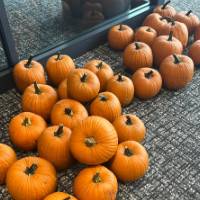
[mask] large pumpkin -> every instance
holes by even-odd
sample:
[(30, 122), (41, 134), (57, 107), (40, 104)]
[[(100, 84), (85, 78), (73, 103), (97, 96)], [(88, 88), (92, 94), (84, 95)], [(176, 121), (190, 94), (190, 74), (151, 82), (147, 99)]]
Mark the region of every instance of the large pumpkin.
[(68, 78), (68, 83), (67, 81), (68, 87), (68, 93), (70, 97), (81, 102), (86, 102), (90, 101), (96, 97), (97, 96), (100, 89), (100, 83), (98, 78), (94, 73), (87, 69), (75, 69), (70, 75)]
[(115, 153), (117, 148), (118, 140), (117, 134), (112, 124), (104, 118), (95, 116), (91, 116), (86, 119), (80, 124), (73, 129), (70, 142), (70, 148), (73, 155), (79, 162), (90, 165), (97, 165), (108, 161)]
[(56, 172), (53, 166), (47, 161), (41, 158), (37, 157), (25, 157), (15, 162), (9, 169), (7, 174), (6, 183), (9, 192), (13, 198), (13, 199), (18, 200), (43, 200), (46, 196), (50, 194), (56, 190), (57, 183)]
[(76, 125), (77, 125), (83, 120), (88, 117), (88, 115), (87, 111), (83, 105), (77, 101), (70, 99), (65, 99), (56, 103), (53, 108), (51, 114), (51, 120), (52, 124), (57, 125), (62, 124), (69, 128), (73, 129)]
[(84, 65), (84, 68), (89, 70), (96, 74), (100, 82), (100, 91), (105, 91), (106, 87), (106, 85), (108, 81), (112, 76), (113, 78), (113, 71), (111, 67), (106, 63), (100, 60), (92, 60), (88, 62)]
[(33, 84), (26, 88), (22, 97), (22, 107), (23, 111), (28, 112), (32, 112), (37, 114), (41, 116), (45, 119), (47, 119), (49, 118), (52, 107), (53, 107), (57, 100), (57, 94), (55, 90), (51, 86), (42, 84), (37, 84), (35, 81), (34, 84)]
[(3, 184), (4, 184), (7, 173), (7, 172), (10, 167), (16, 160), (16, 155), (13, 149), (7, 145), (5, 144), (0, 143), (0, 185)]
[(197, 41), (193, 43), (189, 49), (189, 53), (188, 54), (192, 59), (195, 65), (199, 65), (200, 63), (200, 40), (197, 40)]
[(58, 95), (60, 99), (67, 99), (68, 97), (67, 81), (67, 80), (68, 79), (64, 79), (59, 85), (57, 91)]
[(77, 200), (75, 197), (69, 194), (62, 192), (57, 192), (53, 193), (49, 195), (45, 198), (43, 199), (46, 200)]
[(194, 72), (194, 64), (192, 60), (187, 56), (183, 55), (178, 55), (174, 54), (174, 55), (169, 56), (163, 60), (163, 61), (160, 67), (160, 71), (163, 81), (164, 86), (171, 90), (175, 90), (180, 89), (184, 87), (192, 80)]
[(117, 177), (119, 179), (124, 182), (131, 181), (135, 181), (144, 176), (148, 169), (149, 165), (148, 153), (147, 152), (143, 146), (139, 143), (135, 141), (126, 141), (120, 144), (119, 145), (117, 151), (115, 155), (111, 161), (111, 164), (110, 168), (114, 173)]
[(56, 86), (58, 86), (69, 74), (74, 68), (75, 70), (75, 65), (72, 59), (67, 55), (61, 55), (59, 52), (58, 54), (53, 56), (49, 58), (46, 65), (46, 69), (47, 71), (48, 77), (52, 84), (53, 84)]
[(103, 93), (99, 93), (99, 94), (95, 100), (91, 103), (90, 107), (90, 111), (91, 115), (93, 115), (100, 116), (105, 118), (111, 122), (112, 122), (116, 119), (115, 118), (121, 115), (122, 108), (121, 107), (119, 99), (112, 93), (110, 92), (101, 92)]
[(195, 41), (198, 40), (200, 40), (200, 24), (199, 24), (195, 31), (195, 33), (194, 37)]
[(34, 61), (32, 56), (30, 56), (29, 60), (23, 60), (18, 63), (14, 66), (13, 72), (13, 76), (17, 87), (22, 93), (26, 88), (27, 87), (32, 84), (36, 81), (41, 84), (45, 84), (46, 82), (44, 70), (42, 65), (36, 61)]
[(11, 119), (9, 126), (9, 132), (10, 138), (13, 144), (17, 146), (19, 148), (23, 150), (28, 151), (35, 149), (37, 145), (37, 141), (42, 132), (44, 131), (47, 125), (44, 119), (40, 116), (36, 114), (28, 112), (24, 112), (19, 114), (18, 115)]
[(96, 166), (94, 167), (86, 168), (82, 170), (74, 180), (73, 189), (74, 194), (81, 200), (115, 200), (116, 198), (117, 193), (118, 189), (118, 185), (117, 180), (115, 176), (110, 170), (103, 166)]

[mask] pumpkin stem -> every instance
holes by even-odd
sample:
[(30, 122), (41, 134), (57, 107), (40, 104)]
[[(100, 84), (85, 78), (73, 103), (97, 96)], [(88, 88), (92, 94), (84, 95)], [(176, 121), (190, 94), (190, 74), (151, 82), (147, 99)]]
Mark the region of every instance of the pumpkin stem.
[(120, 74), (122, 73), (118, 74), (118, 79), (116, 80), (120, 82), (124, 81), (122, 74)]
[(170, 31), (168, 39), (168, 41), (172, 41), (173, 35), (173, 31)]
[(39, 94), (37, 95), (41, 94), (41, 91), (39, 87), (38, 86), (37, 82), (36, 81), (34, 82), (35, 94)]
[(71, 108), (65, 108), (65, 114), (71, 117), (73, 116), (73, 112)]
[(57, 52), (57, 56), (56, 61), (61, 60), (61, 52)]
[(131, 157), (133, 155), (133, 151), (126, 146), (125, 145), (124, 155), (129, 156), (127, 157)]
[(145, 73), (145, 78), (150, 79), (152, 77), (154, 72), (153, 71), (153, 70), (148, 71), (150, 72)]
[(87, 147), (92, 147), (97, 144), (96, 143), (96, 142), (94, 138), (92, 137), (87, 137), (89, 138), (85, 138), (85, 143)]
[(59, 125), (58, 129), (56, 129), (58, 130), (54, 132), (54, 136), (59, 137), (63, 134), (63, 130), (64, 126), (63, 125)]
[(135, 42), (136, 50), (140, 49), (140, 46), (138, 42)]
[(122, 31), (123, 29), (123, 24), (120, 24), (119, 31)]
[(100, 173), (98, 171), (93, 177), (93, 182), (95, 183), (99, 183), (103, 180), (101, 180)]
[(167, 20), (168, 23), (173, 21), (173, 19), (169, 17), (161, 17), (160, 20)]
[(189, 16), (192, 12), (192, 10), (189, 10), (186, 14), (186, 16)]
[(64, 199), (62, 200), (70, 200), (72, 198), (70, 196)]
[(26, 167), (26, 168), (25, 172), (24, 170), (25, 174), (30, 175), (34, 175), (36, 170), (37, 170), (38, 167), (37, 164), (33, 164), (29, 167)]
[(26, 116), (22, 123), (23, 126), (27, 127), (31, 125), (31, 122), (29, 118), (27, 117)]
[(103, 62), (100, 62), (96, 67), (99, 69), (101, 69), (103, 66)]
[(99, 95), (100, 102), (101, 101), (107, 101), (107, 97), (104, 95)]
[(175, 54), (173, 54), (174, 59), (174, 63), (177, 64), (179, 64), (181, 62), (179, 57)]
[(146, 29), (147, 32), (151, 32), (152, 31), (150, 27)]
[(165, 7), (172, 1), (168, 1), (164, 4), (163, 5), (161, 8), (163, 9), (167, 8)]
[(127, 125), (133, 125), (133, 123), (130, 116), (127, 115), (126, 118), (127, 119), (126, 122)]
[(31, 67), (32, 59), (33, 61), (33, 56), (31, 54), (26, 64), (25, 65), (26, 68), (30, 68)]
[(80, 80), (82, 81), (80, 82), (86, 82), (87, 78), (87, 74), (85, 73), (84, 73)]

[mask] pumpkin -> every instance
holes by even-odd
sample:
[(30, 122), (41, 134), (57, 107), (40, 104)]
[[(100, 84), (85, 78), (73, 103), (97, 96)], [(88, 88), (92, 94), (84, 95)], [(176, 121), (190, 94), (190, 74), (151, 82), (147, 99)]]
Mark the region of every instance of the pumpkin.
[(149, 45), (150, 46), (151, 46), (154, 40), (157, 36), (157, 32), (152, 28), (148, 26), (143, 26), (141, 27), (136, 30), (135, 37), (135, 41), (143, 42)]
[(14, 66), (13, 73), (13, 75), (17, 88), (22, 92), (30, 85), (34, 82), (36, 81), (41, 84), (45, 84), (46, 82), (44, 70), (42, 65), (36, 61), (34, 61), (32, 56), (29, 56), (31, 57), (27, 60), (23, 60), (18, 63)]
[(95, 98), (98, 94), (100, 89), (100, 83), (98, 78), (94, 73), (87, 69), (75, 69), (70, 75), (68, 78), (67, 85), (68, 83), (68, 93), (70, 97), (81, 102), (86, 102), (90, 101)]
[(106, 63), (100, 60), (92, 60), (88, 62), (84, 65), (84, 68), (89, 70), (96, 74), (100, 82), (100, 91), (105, 91), (107, 82), (112, 76), (113, 78), (113, 71), (111, 67)]
[(138, 98), (143, 99), (149, 99), (155, 96), (160, 92), (162, 85), (162, 80), (161, 76), (157, 70), (148, 68), (142, 68), (138, 70), (133, 74), (132, 79), (135, 89), (135, 94)]
[(71, 134), (71, 130), (69, 128), (62, 126), (64, 125), (61, 125), (57, 126), (52, 126), (47, 128), (38, 139), (38, 148), (39, 156), (49, 161), (59, 170), (67, 169), (71, 164), (73, 160), (69, 150), (69, 142)]
[(133, 42), (134, 38), (134, 33), (133, 29), (126, 25), (121, 24), (113, 27), (109, 30), (108, 36), (108, 40), (109, 46), (113, 49), (118, 50), (122, 50), (126, 48), (129, 44)]
[(69, 74), (74, 68), (75, 70), (75, 65), (72, 59), (72, 58), (67, 55), (61, 55), (59, 51), (57, 54), (49, 58), (46, 65), (46, 69), (48, 76), (49, 79), (53, 85), (58, 86)]
[(43, 199), (46, 200), (78, 200), (76, 198), (71, 195), (68, 194), (63, 192), (56, 192), (54, 193), (53, 193), (49, 195), (45, 198)]
[(198, 40), (192, 44), (189, 50), (189, 54), (188, 54), (192, 59), (195, 65), (199, 65), (200, 63), (200, 54), (199, 56), (200, 48), (200, 40)]
[(152, 12), (157, 13), (164, 17), (174, 17), (176, 15), (176, 11), (173, 7), (168, 4), (172, 2), (170, 1), (168, 1), (166, 2), (162, 5), (158, 5), (154, 10), (154, 11)]
[(195, 41), (198, 40), (200, 40), (200, 24), (199, 24), (195, 31), (195, 33), (194, 37)]
[(114, 173), (117, 177), (119, 179), (124, 182), (131, 181), (135, 181), (139, 179), (144, 176), (148, 169), (149, 165), (149, 161), (148, 154), (145, 148), (139, 143), (135, 141), (126, 141), (119, 144), (117, 151), (115, 155), (111, 161), (111, 165), (110, 168)]
[(44, 131), (47, 125), (44, 119), (40, 116), (36, 114), (28, 112), (24, 112), (17, 115), (13, 118), (11, 120), (9, 126), (9, 132), (10, 138), (13, 144), (19, 148), (25, 151), (30, 151), (35, 149), (37, 145), (37, 141), (42, 132)]
[(116, 119), (113, 123), (113, 125), (115, 128), (117, 132), (118, 136), (119, 143), (129, 140), (133, 140), (138, 142), (142, 142), (144, 138), (146, 133), (146, 129), (143, 122), (135, 115), (131, 114), (125, 114), (127, 115), (122, 115)]
[(13, 199), (18, 200), (41, 200), (56, 190), (57, 183), (56, 172), (54, 167), (47, 161), (41, 158), (37, 157), (25, 157), (15, 162), (9, 169), (7, 174), (6, 183), (7, 188)]
[(191, 10), (187, 12), (183, 11), (180, 12), (175, 15), (175, 20), (176, 20), (185, 24), (187, 27), (190, 34), (193, 33), (198, 26), (200, 22), (200, 21), (197, 15), (193, 14)]
[(51, 121), (53, 125), (57, 125), (62, 124), (69, 128), (73, 129), (73, 128), (83, 120), (88, 117), (88, 113), (84, 106), (80, 103), (77, 101), (70, 99), (65, 99), (57, 102), (54, 106), (51, 113)]
[(70, 141), (70, 149), (74, 157), (80, 162), (89, 165), (96, 165), (107, 162), (115, 153), (117, 148), (118, 140), (117, 134), (112, 124), (104, 118), (96, 116), (91, 116), (82, 121), (83, 122), (78, 125), (73, 129)]
[(174, 37), (173, 36), (173, 32), (170, 32), (169, 36), (165, 35), (157, 37), (154, 41), (152, 47), (152, 49), (154, 57), (154, 64), (158, 67), (159, 67), (163, 59), (172, 54), (181, 54), (183, 50), (183, 48), (182, 44), (179, 40)]
[(5, 179), (6, 179), (7, 172), (9, 168), (16, 160), (16, 155), (13, 149), (12, 148), (5, 144), (0, 143), (0, 185), (5, 183)]
[(123, 62), (126, 68), (131, 69), (129, 70), (135, 71), (140, 68), (147, 67), (152, 67), (153, 61), (153, 57), (151, 48), (146, 44), (142, 42), (135, 42), (126, 47), (126, 48), (123, 55)]
[(91, 103), (90, 107), (90, 111), (91, 115), (94, 115), (103, 117), (111, 122), (112, 122), (116, 119), (115, 118), (121, 115), (122, 108), (121, 107), (119, 99), (112, 93), (110, 92), (101, 92), (103, 93), (99, 93), (99, 94), (95, 100)]
[(78, 198), (82, 200), (115, 200), (116, 198), (117, 193), (118, 189), (118, 185), (117, 180), (115, 176), (110, 170), (103, 166), (96, 166), (94, 167), (86, 168), (81, 171), (80, 172), (76, 178), (75, 178), (73, 186), (73, 191), (74, 193), (77, 197)]
[(107, 91), (111, 92), (117, 96), (121, 104), (121, 105), (125, 106), (131, 103), (134, 97), (134, 86), (131, 79), (127, 77), (120, 74), (116, 75), (109, 80), (107, 84)]
[(60, 99), (67, 99), (68, 97), (67, 81), (67, 80), (68, 79), (64, 79), (59, 85), (57, 91), (58, 95)]
[(56, 103), (57, 99), (57, 94), (56, 92), (51, 86), (43, 84), (37, 84), (35, 81), (34, 84), (33, 84), (26, 88), (22, 97), (22, 107), (23, 111), (28, 112), (32, 112), (37, 114), (41, 116), (45, 119), (48, 119), (52, 108), (55, 103)]
[(173, 54), (175, 55), (171, 55), (164, 59), (160, 67), (160, 71), (163, 81), (164, 86), (171, 90), (175, 90), (180, 89), (184, 87), (192, 80), (194, 72), (194, 64), (192, 60), (187, 56), (183, 55), (179, 55)]

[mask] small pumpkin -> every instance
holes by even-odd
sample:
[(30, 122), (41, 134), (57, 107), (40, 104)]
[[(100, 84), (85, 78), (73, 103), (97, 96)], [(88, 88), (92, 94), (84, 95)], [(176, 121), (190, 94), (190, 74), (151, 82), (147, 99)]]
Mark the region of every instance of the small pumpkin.
[(47, 125), (44, 119), (40, 116), (36, 114), (28, 112), (24, 112), (17, 115), (13, 118), (11, 120), (9, 126), (9, 132), (10, 138), (13, 144), (17, 146), (19, 148), (25, 151), (30, 151), (35, 149), (37, 145), (37, 141), (39, 137), (45, 129)]
[(118, 136), (119, 143), (130, 140), (133, 140), (138, 142), (142, 142), (144, 138), (146, 133), (146, 129), (143, 122), (135, 115), (131, 114), (125, 114), (127, 115), (122, 115), (119, 117), (113, 122), (113, 126), (114, 126), (117, 132)]
[(57, 91), (59, 98), (60, 99), (67, 99), (68, 97), (67, 81), (67, 80), (68, 79), (64, 79), (59, 85)]
[(71, 134), (71, 130), (69, 128), (62, 126), (64, 125), (60, 125), (58, 126), (53, 126), (46, 128), (40, 137), (39, 136), (38, 143), (38, 148), (39, 156), (49, 161), (59, 170), (67, 169), (72, 163), (73, 160), (71, 154), (69, 150), (69, 142)]
[(152, 28), (148, 26), (143, 26), (141, 27), (136, 30), (135, 37), (135, 41), (143, 42), (149, 45), (150, 46), (151, 46), (154, 40), (157, 36), (157, 32)]
[(18, 63), (14, 66), (13, 72), (13, 76), (17, 87), (22, 93), (26, 88), (27, 87), (32, 84), (36, 81), (41, 84), (45, 84), (46, 82), (45, 75), (43, 67), (39, 62), (35, 61), (34, 61), (32, 56), (30, 56), (28, 60), (23, 60)]
[(193, 61), (195, 65), (199, 65), (200, 63), (200, 54), (199, 56), (200, 50), (200, 40), (197, 40), (197, 41), (193, 43), (189, 49), (189, 54), (188, 54), (190, 58), (192, 58)]
[(47, 119), (49, 118), (52, 107), (53, 107), (57, 100), (57, 94), (55, 90), (51, 86), (43, 84), (37, 84), (35, 81), (34, 84), (33, 84), (26, 88), (22, 97), (22, 107), (23, 111), (28, 112), (32, 112), (41, 116), (45, 119)]
[(126, 25), (121, 24), (113, 27), (109, 30), (108, 37), (108, 42), (111, 48), (115, 49), (116, 50), (122, 50), (126, 48), (129, 44), (133, 42), (134, 38), (134, 30), (130, 27)]
[(143, 99), (149, 99), (155, 96), (160, 92), (162, 85), (162, 80), (161, 76), (157, 70), (148, 68), (142, 68), (138, 70), (133, 74), (132, 79), (135, 89), (135, 94), (138, 98)]
[(14, 150), (9, 146), (5, 144), (0, 143), (0, 185), (5, 183), (5, 179), (6, 179), (7, 172), (11, 165), (15, 162), (17, 158), (16, 159), (16, 154)]
[(169, 36), (165, 35), (157, 37), (154, 41), (152, 47), (152, 49), (154, 57), (154, 64), (158, 67), (159, 67), (163, 59), (172, 54), (181, 54), (183, 52), (183, 48), (182, 44), (177, 38), (173, 37), (173, 32), (171, 32), (170, 31)]
[(84, 65), (84, 68), (89, 70), (96, 74), (100, 82), (100, 91), (105, 91), (107, 82), (112, 76), (113, 78), (113, 71), (111, 67), (106, 63), (100, 60), (92, 60), (88, 62)]
[(18, 200), (36, 200), (43, 199), (48, 195), (55, 191), (56, 189), (57, 183), (56, 172), (54, 167), (47, 161), (41, 158), (37, 157), (25, 157), (15, 162), (9, 169), (7, 174), (6, 183), (7, 188), (13, 199)]
[(115, 200), (116, 198), (117, 193), (118, 189), (118, 185), (117, 180), (115, 176), (110, 170), (103, 166), (96, 166), (94, 167), (86, 168), (81, 171), (80, 172), (76, 178), (75, 178), (73, 186), (73, 191), (74, 193), (77, 197), (78, 198), (82, 200)]
[(82, 121), (83, 122), (78, 125), (73, 129), (70, 141), (70, 149), (74, 157), (80, 162), (89, 165), (96, 165), (107, 162), (115, 153), (117, 148), (118, 140), (117, 134), (112, 124), (104, 118), (96, 116), (91, 116)]
[(199, 24), (195, 31), (195, 33), (194, 37), (195, 41), (198, 40), (200, 40), (200, 24)]
[(183, 11), (180, 12), (175, 15), (175, 20), (176, 20), (185, 24), (187, 27), (190, 34), (193, 33), (198, 26), (200, 22), (200, 21), (197, 15), (193, 14), (192, 11), (193, 10), (191, 10), (187, 12)]
[(99, 93), (99, 94), (95, 100), (91, 103), (90, 107), (90, 111), (91, 115), (94, 115), (103, 117), (111, 122), (113, 122), (116, 118), (117, 117), (121, 115), (122, 110), (119, 99), (113, 93), (109, 92), (101, 92), (103, 93)]
[(131, 79), (126, 76), (124, 76), (120, 74), (119, 74), (117, 75), (116, 75), (109, 80), (107, 84), (107, 91), (111, 92), (117, 96), (121, 104), (121, 105), (125, 106), (131, 103), (134, 97), (134, 86)]
[(77, 125), (83, 120), (88, 117), (88, 113), (84, 106), (80, 103), (77, 101), (70, 99), (65, 99), (57, 102), (54, 106), (51, 113), (51, 121), (53, 125), (57, 125), (62, 124), (71, 129), (72, 129)]
[(192, 59), (187, 56), (183, 55), (173, 54), (164, 59), (160, 67), (160, 71), (163, 81), (164, 86), (171, 90), (175, 90), (180, 89), (184, 87), (192, 80), (194, 72), (194, 64), (192, 60)]
[(75, 65), (71, 57), (67, 55), (63, 55), (59, 52), (55, 55), (49, 58), (46, 65), (46, 69), (48, 76), (49, 79), (53, 85), (58, 86), (69, 74), (74, 68), (75, 70)]
[(94, 73), (87, 69), (75, 69), (70, 75), (68, 78), (67, 84), (68, 86), (68, 93), (70, 97), (81, 102), (86, 102), (90, 101), (95, 98), (98, 94), (100, 89), (100, 83), (98, 78)]
[(147, 67), (152, 67), (153, 61), (153, 57), (151, 48), (146, 44), (142, 42), (135, 42), (126, 47), (126, 48), (123, 55), (123, 62), (126, 68), (127, 68), (133, 71), (133, 72), (140, 68)]
[(114, 173), (117, 177), (119, 179), (124, 182), (131, 181), (135, 181), (143, 177), (146, 173), (148, 169), (149, 165), (149, 161), (148, 154), (145, 148), (139, 143), (135, 141), (126, 141), (118, 145), (118, 147), (117, 152), (111, 161), (111, 165), (110, 168)]
[(73, 196), (69, 194), (62, 192), (56, 192), (54, 193), (53, 193), (44, 198), (44, 200), (76, 200), (78, 199)]

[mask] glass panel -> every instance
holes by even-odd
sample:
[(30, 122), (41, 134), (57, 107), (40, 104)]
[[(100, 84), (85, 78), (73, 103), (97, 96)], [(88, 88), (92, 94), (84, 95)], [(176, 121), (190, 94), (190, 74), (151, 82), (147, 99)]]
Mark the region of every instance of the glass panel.
[(2, 44), (1, 37), (0, 39), (0, 59), (1, 57), (0, 62), (0, 71), (1, 71), (7, 68), (8, 66), (7, 61), (4, 50)]

